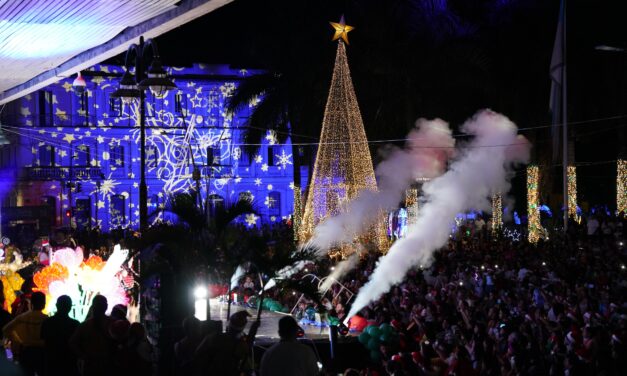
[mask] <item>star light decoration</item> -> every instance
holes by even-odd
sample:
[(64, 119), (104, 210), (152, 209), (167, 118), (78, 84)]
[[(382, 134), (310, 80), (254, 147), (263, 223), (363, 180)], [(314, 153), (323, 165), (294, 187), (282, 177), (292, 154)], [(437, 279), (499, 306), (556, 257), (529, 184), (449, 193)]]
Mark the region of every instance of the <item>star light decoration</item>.
[(619, 213), (627, 213), (627, 160), (623, 159), (618, 159), (617, 162), (617, 209)]
[(246, 224), (250, 227), (256, 226), (258, 218), (254, 213), (248, 213), (250, 214), (246, 214), (245, 219)]
[(343, 15), (342, 15), (339, 22), (329, 22), (334, 29), (334, 35), (332, 41), (337, 40), (341, 38), (346, 44), (349, 44), (348, 38), (347, 34), (355, 28), (352, 26), (346, 25), (345, 20)]
[(540, 220), (538, 189), (539, 185), (539, 168), (535, 165), (529, 165), (527, 168), (527, 204), (528, 226), (528, 239), (530, 243), (534, 244), (538, 242), (544, 232)]

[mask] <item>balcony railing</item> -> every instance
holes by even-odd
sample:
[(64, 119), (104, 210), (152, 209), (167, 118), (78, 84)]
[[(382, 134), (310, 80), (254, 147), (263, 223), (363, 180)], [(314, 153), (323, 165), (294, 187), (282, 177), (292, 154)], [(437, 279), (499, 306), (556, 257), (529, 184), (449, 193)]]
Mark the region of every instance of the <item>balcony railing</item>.
[(26, 168), (27, 174), (27, 178), (30, 180), (93, 180), (102, 179), (103, 177), (102, 169), (99, 167), (32, 167)]

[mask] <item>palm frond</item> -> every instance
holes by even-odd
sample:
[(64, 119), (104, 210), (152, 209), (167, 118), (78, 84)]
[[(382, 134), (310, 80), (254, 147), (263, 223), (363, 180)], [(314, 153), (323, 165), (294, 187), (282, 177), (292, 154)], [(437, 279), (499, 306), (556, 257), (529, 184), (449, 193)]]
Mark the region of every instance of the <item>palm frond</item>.
[(228, 114), (233, 114), (248, 107), (251, 102), (262, 97), (267, 92), (271, 90), (277, 84), (277, 75), (274, 73), (266, 73), (264, 74), (254, 75), (249, 77), (238, 85), (233, 94), (227, 101), (226, 109)]
[(192, 230), (197, 231), (206, 226), (206, 218), (203, 212), (201, 211), (196, 202), (196, 198), (193, 194), (187, 193), (177, 193), (170, 196), (167, 206), (164, 210), (175, 214), (179, 220), (188, 225)]

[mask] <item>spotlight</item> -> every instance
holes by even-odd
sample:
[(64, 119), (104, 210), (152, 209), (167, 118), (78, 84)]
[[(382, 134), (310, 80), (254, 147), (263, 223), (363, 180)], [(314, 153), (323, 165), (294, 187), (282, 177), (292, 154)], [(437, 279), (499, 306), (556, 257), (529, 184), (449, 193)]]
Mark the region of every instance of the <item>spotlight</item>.
[(305, 268), (304, 270), (307, 274), (309, 272), (308, 268)]
[(193, 292), (195, 298), (194, 305), (194, 316), (199, 320), (203, 321), (207, 320), (207, 315), (208, 311), (207, 306), (208, 306), (208, 302), (207, 298), (208, 294), (207, 288), (203, 286), (197, 286)]
[(485, 270), (485, 266), (483, 265), (481, 265), (481, 270)]
[(543, 261), (542, 264), (542, 266), (546, 266), (546, 262)]
[[(335, 269), (335, 267), (333, 266), (329, 269), (332, 271), (336, 270)], [(621, 243), (621, 245), (622, 245), (622, 244)]]
[(295, 293), (293, 290), (292, 295), (296, 295), (296, 291)]
[(459, 286), (463, 286), (463, 281), (460, 281), (459, 284)]
[(203, 299), (207, 297), (207, 289), (203, 286), (199, 286), (194, 289), (194, 297), (197, 299)]
[(495, 269), (498, 269), (498, 264), (496, 264), (494, 265)]
[(621, 269), (624, 270), (626, 269), (624, 268), (626, 268), (624, 264), (622, 266), (621, 264)]

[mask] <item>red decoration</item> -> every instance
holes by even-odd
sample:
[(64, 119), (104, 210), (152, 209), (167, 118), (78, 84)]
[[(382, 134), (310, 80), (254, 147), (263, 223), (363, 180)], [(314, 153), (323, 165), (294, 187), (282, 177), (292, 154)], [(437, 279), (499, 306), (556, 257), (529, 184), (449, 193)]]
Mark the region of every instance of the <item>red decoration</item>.
[(354, 315), (349, 321), (348, 327), (352, 330), (360, 331), (360, 332), (364, 330), (368, 325), (368, 323), (366, 319), (357, 315)]

